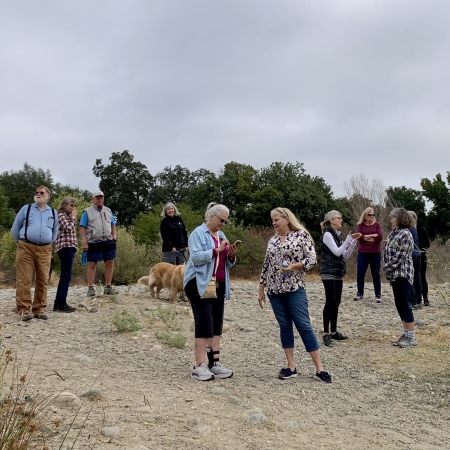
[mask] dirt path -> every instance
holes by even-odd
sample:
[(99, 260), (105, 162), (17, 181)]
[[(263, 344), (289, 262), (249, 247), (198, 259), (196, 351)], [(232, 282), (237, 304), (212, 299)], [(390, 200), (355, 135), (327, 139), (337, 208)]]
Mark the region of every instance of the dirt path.
[[(448, 305), (434, 294), (434, 305), (416, 313), (419, 348), (401, 349), (391, 346), (390, 341), (398, 337), (401, 330), (388, 285), (383, 286), (384, 303), (354, 302), (355, 285), (345, 284), (340, 317), (340, 327), (351, 339), (323, 350), (323, 362), (335, 381), (330, 385), (316, 381), (312, 363), (298, 338), (296, 348), (299, 378), (283, 381), (275, 377), (285, 361), (279, 342), (277, 326), (270, 306), (262, 312), (256, 304), (257, 283), (240, 283), (233, 284), (232, 299), (226, 306), (226, 321), (223, 339), (222, 362), (236, 371), (234, 378), (204, 383), (191, 380), (193, 335), (190, 309), (184, 304), (171, 305), (164, 301), (150, 300), (143, 286), (124, 287), (116, 298), (99, 297), (96, 301), (99, 312), (90, 314), (84, 307), (74, 314), (49, 313), (49, 321), (18, 322), (11, 310), (14, 305), (13, 290), (1, 290), (2, 347), (16, 350), (23, 372), (32, 357), (28, 379), (29, 389), (57, 393), (63, 390), (75, 394), (82, 402), (82, 410), (76, 418), (66, 443), (70, 443), (81, 428), (75, 449), (193, 449), (198, 450), (233, 449), (443, 449), (449, 445), (449, 354), (450, 321)], [(64, 422), (48, 444), (56, 449), (76, 410), (57, 403), (45, 424), (52, 431), (55, 418)], [(320, 283), (310, 282), (307, 289), (314, 330), (320, 335), (323, 289)], [(139, 318), (142, 329), (136, 332), (118, 334), (112, 323), (113, 316), (123, 309)], [(165, 331), (175, 334), (180, 333), (188, 338), (185, 348), (170, 347), (156, 338), (156, 331)], [(84, 302), (84, 288), (73, 288), (70, 303)], [(98, 398), (94, 403), (81, 396), (93, 387)]]

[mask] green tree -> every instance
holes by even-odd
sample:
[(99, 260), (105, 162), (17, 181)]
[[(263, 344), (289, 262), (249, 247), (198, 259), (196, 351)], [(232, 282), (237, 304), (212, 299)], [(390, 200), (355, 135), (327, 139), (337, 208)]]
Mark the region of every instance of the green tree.
[(9, 199), (5, 194), (3, 189), (0, 185), (0, 229), (7, 229), (11, 228), (13, 221), (14, 221), (15, 213), (13, 209), (9, 207)]
[(33, 201), (33, 197), (36, 187), (43, 185), (47, 187), (53, 192), (54, 182), (49, 170), (44, 170), (39, 168), (35, 168), (26, 162), (25, 162), (22, 169), (17, 171), (13, 170), (4, 172), (0, 175), (0, 186), (3, 187), (4, 193), (9, 200), (9, 207), (18, 212), (22, 206)]
[(154, 184), (154, 178), (147, 169), (145, 165), (139, 162), (134, 162), (134, 157), (127, 149), (122, 152), (113, 152), (109, 159), (110, 163), (106, 165), (102, 163), (102, 159), (97, 159), (93, 171), (94, 175), (100, 178), (99, 188), (105, 193), (105, 203), (113, 212), (117, 218), (118, 224), (126, 226), (129, 226), (138, 215), (142, 212), (148, 211), (151, 207), (150, 194)]
[(450, 172), (447, 172), (446, 180), (448, 185), (447, 187), (445, 180), (443, 180), (441, 174), (437, 174), (433, 181), (426, 178), (421, 179), (421, 188), (422, 186), (424, 196), (433, 203), (433, 206), (429, 212), (427, 219), (428, 225), (428, 231), (431, 237), (433, 238), (438, 235), (443, 238), (446, 239), (450, 238)]
[(417, 215), (420, 222), (425, 226), (426, 216), (426, 207), (422, 192), (417, 190), (411, 189), (404, 186), (398, 187), (390, 187), (385, 191), (390, 199), (391, 203), (397, 207), (402, 207), (409, 211), (409, 210), (414, 211)]
[(218, 202), (222, 202), (222, 195), (220, 191), (218, 178), (213, 172), (206, 171), (197, 177), (197, 184), (190, 189), (187, 198), (187, 202), (192, 208), (194, 210), (204, 213), (209, 202), (213, 201)]

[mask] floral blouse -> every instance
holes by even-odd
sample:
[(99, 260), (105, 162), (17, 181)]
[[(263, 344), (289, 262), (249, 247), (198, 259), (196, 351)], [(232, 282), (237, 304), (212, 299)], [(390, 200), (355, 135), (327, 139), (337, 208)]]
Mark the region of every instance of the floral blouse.
[[(260, 283), (266, 286), (268, 294), (276, 294), (286, 292), (294, 292), (300, 288), (305, 288), (305, 273), (313, 267), (316, 263), (316, 254), (313, 241), (309, 234), (304, 230), (290, 232), (286, 237), (284, 243), (281, 243), (281, 236), (274, 236), (269, 240), (260, 278)], [(304, 266), (304, 268), (286, 273), (282, 273), (281, 268), (283, 261), (293, 264), (301, 262)]]

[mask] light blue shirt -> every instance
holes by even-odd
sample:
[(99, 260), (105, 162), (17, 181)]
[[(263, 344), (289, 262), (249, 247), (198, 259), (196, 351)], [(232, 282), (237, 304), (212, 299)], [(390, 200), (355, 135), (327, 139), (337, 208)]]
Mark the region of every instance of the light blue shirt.
[[(197, 289), (200, 296), (204, 294), (213, 274), (215, 258), (213, 256), (214, 242), (211, 234), (205, 224), (201, 224), (189, 235), (188, 244), (190, 256), (186, 266), (184, 277), (184, 287), (191, 279), (196, 278)], [(235, 264), (236, 260), (231, 264), (227, 257), (225, 268), (226, 281), (225, 284), (225, 298), (230, 299), (230, 281), (229, 268)], [(221, 230), (218, 233), (221, 239), (226, 239), (225, 235)]]
[[(53, 209), (47, 205), (44, 210), (41, 210), (36, 203), (32, 203), (28, 220), (27, 239), (31, 242), (45, 244), (49, 244), (54, 242), (58, 234), (58, 215), (55, 211), (55, 217), (53, 217)], [(17, 214), (12, 227), (11, 232), (14, 239), (17, 243), (21, 239), (25, 239), (25, 225), (26, 217), (29, 205), (24, 205)]]

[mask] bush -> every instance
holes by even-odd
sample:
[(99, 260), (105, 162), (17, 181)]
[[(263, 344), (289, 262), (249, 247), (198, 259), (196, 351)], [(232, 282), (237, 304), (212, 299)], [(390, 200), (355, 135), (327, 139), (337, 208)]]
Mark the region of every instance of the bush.
[(132, 314), (123, 310), (116, 313), (112, 321), (113, 324), (116, 328), (119, 333), (139, 331), (141, 328), (138, 318)]
[(162, 342), (170, 346), (172, 346), (178, 348), (184, 348), (186, 344), (187, 340), (187, 338), (183, 335), (179, 333), (175, 333), (168, 331), (164, 331), (156, 332), (156, 337)]
[(10, 231), (3, 233), (0, 242), (0, 261), (10, 267), (15, 267), (15, 261), (16, 251), (17, 245)]

